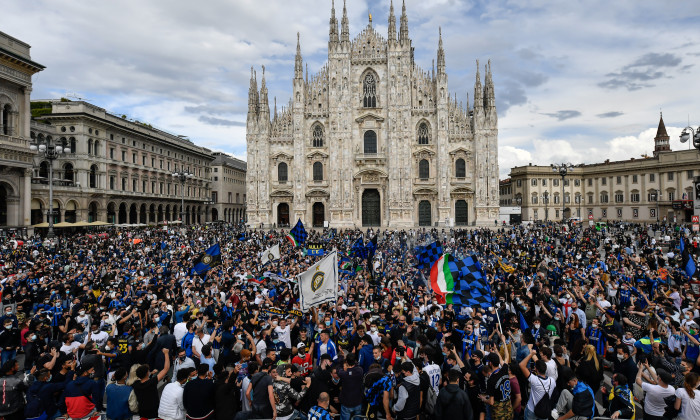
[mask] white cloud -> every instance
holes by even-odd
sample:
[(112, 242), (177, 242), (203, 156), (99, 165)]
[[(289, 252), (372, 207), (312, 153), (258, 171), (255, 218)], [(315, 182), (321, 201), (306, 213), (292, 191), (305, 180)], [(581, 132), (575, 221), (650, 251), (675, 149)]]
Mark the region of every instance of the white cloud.
[[(406, 0), (410, 31), (418, 67), (430, 69), (437, 50), (438, 26), (442, 27), (451, 92), (463, 100), (473, 96), (475, 59), (492, 60), (499, 115), (501, 175), (513, 165), (561, 160), (588, 161), (616, 160), (652, 152), (659, 107), (663, 109), (669, 126), (679, 127), (698, 106), (694, 69), (700, 68), (700, 29), (691, 17), (700, 12), (700, 3), (584, 0), (561, 2), (544, 1)], [(296, 35), (300, 31), (303, 57), (312, 75), (327, 61), (329, 0), (265, 0), (212, 0), (202, 3), (178, 0), (99, 2), (5, 0), (0, 17), (3, 31), (32, 45), (32, 58), (48, 67), (34, 78), (34, 98), (56, 97), (72, 90), (108, 109), (142, 119), (177, 134), (188, 135), (195, 143), (245, 156), (245, 128), (222, 125), (222, 121), (245, 122), (250, 69), (254, 65), (260, 82), (262, 65), (266, 65), (270, 104), (276, 95), (281, 108), (291, 95)], [(378, 31), (386, 32), (389, 0), (348, 0), (351, 37), (367, 25), (368, 10)], [(643, 89), (631, 91), (614, 85), (649, 76)], [(336, 0), (336, 18), (341, 19), (342, 0)], [(397, 19), (401, 12), (401, 0), (394, 1)], [(574, 117), (559, 120), (543, 114)]]

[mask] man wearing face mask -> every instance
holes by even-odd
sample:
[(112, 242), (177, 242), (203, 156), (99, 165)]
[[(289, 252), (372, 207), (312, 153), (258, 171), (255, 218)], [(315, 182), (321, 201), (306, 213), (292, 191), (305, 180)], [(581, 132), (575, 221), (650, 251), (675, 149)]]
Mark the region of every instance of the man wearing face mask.
[(67, 409), (67, 413), (70, 418), (80, 419), (97, 414), (96, 406), (102, 406), (102, 393), (99, 388), (97, 382), (92, 379), (95, 373), (94, 367), (88, 364), (83, 364), (77, 372), (78, 378), (72, 381), (67, 384), (64, 393), (65, 402)]
[(16, 352), (20, 344), (20, 332), (17, 328), (13, 326), (13, 322), (11, 318), (6, 318), (3, 322), (3, 328), (0, 332), (0, 347), (2, 350), (2, 361), (0, 365), (4, 365), (7, 361), (15, 358)]
[(191, 368), (194, 369), (195, 367), (195, 363), (191, 358), (187, 357), (186, 350), (182, 348), (178, 348), (177, 353), (177, 358), (174, 360), (172, 378), (171, 382), (179, 381), (178, 376), (178, 372), (181, 370), (187, 370)]
[(185, 420), (186, 414), (183, 399), (184, 386), (189, 380), (190, 374), (194, 369), (194, 364), (192, 367), (182, 368), (175, 374), (173, 374), (173, 381), (165, 386), (160, 397), (160, 402), (158, 410), (158, 416), (164, 420)]
[(613, 374), (620, 374), (624, 375), (627, 379), (628, 384), (634, 383), (637, 373), (638, 369), (631, 357), (629, 349), (626, 345), (621, 344), (616, 347), (617, 354), (614, 363)]

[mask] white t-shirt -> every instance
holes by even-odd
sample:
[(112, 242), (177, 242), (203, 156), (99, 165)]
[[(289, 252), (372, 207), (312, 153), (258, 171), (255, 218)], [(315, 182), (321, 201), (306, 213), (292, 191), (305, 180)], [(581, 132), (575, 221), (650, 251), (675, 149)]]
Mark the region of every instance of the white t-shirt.
[(261, 362), (266, 356), (267, 346), (265, 340), (259, 340), (256, 344), (256, 354), (260, 356)]
[(176, 341), (176, 345), (179, 347), (182, 347), (182, 340), (187, 333), (188, 332), (187, 327), (185, 322), (180, 322), (175, 325), (173, 329), (173, 333), (175, 337)]
[(61, 346), (60, 351), (64, 353), (64, 354), (71, 355), (74, 349), (79, 348), (81, 344), (76, 341), (74, 341), (69, 344), (68, 345), (64, 344)]
[(547, 377), (555, 380), (555, 382), (558, 378), (558, 373), (556, 363), (554, 360), (548, 360), (550, 361), (546, 362), (547, 368)]
[(428, 376), (430, 380), (430, 386), (432, 386), (436, 394), (439, 393), (439, 388), (441, 377), (441, 370), (439, 366), (433, 363), (424, 367), (423, 370)]
[(644, 411), (650, 415), (655, 416), (663, 416), (665, 410), (666, 404), (663, 399), (666, 397), (675, 395), (675, 388), (669, 385), (665, 388), (658, 385), (655, 385), (644, 382), (642, 386), (643, 391), (645, 391), (644, 407)]
[(85, 340), (84, 344), (88, 343), (89, 339), (91, 339), (95, 342), (98, 347), (102, 347), (105, 344), (109, 337), (108, 333), (103, 331), (99, 331), (98, 333), (87, 334), (85, 338)]
[(275, 327), (274, 331), (278, 334), (278, 340), (284, 343), (286, 348), (290, 348), (292, 347), (291, 342), (291, 330), (289, 325), (287, 325), (287, 326), (283, 328), (279, 326)]
[(700, 391), (695, 390), (695, 396), (691, 399), (687, 392), (684, 388), (678, 388), (675, 392), (676, 397), (682, 400), (681, 406), (681, 410), (679, 416), (679, 418), (687, 420), (695, 420), (700, 418)]
[(197, 354), (201, 355), (202, 347), (208, 343), (210, 339), (210, 335), (206, 334), (204, 334), (201, 338), (201, 339), (197, 336), (194, 337), (192, 343), (193, 348), (196, 350)]
[(556, 386), (556, 381), (551, 378), (543, 379), (536, 375), (531, 373), (528, 378), (531, 387), (529, 399), (526, 408), (534, 413), (536, 403), (537, 404), (539, 402), (546, 392), (551, 396)]
[(370, 330), (371, 331), (367, 333), (369, 334), (373, 341), (373, 345), (375, 346), (380, 344), (379, 343), (381, 342), (381, 337), (378, 332), (373, 332)]

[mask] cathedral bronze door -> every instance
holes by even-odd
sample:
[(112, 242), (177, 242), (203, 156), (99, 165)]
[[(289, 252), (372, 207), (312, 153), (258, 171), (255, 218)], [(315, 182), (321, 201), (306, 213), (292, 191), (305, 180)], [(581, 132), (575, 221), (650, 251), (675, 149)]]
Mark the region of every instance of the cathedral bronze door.
[(429, 201), (425, 200), (419, 202), (419, 207), (418, 211), (419, 219), (419, 226), (431, 226), (431, 206)]
[(313, 227), (323, 227), (325, 219), (325, 209), (323, 203), (317, 202), (313, 205), (312, 211), (313, 209)]
[(286, 203), (279, 203), (277, 210), (277, 223), (278, 227), (284, 227), (289, 226), (289, 205)]
[(455, 224), (458, 226), (464, 226), (468, 225), (468, 206), (466, 200), (458, 200), (455, 204)]
[(363, 192), (362, 197), (362, 226), (380, 226), (380, 215), (381, 209), (379, 192), (375, 189), (368, 189)]

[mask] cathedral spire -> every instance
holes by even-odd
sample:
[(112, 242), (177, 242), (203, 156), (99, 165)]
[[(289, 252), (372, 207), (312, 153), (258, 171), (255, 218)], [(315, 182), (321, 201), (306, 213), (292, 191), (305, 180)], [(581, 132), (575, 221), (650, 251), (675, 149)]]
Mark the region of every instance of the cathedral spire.
[(338, 23), (335, 14), (334, 0), (332, 0), (332, 7), (330, 20), (329, 39), (329, 43), (333, 44), (337, 44), (339, 40), (338, 33)]
[(443, 46), (443, 42), (441, 34), (441, 27), (439, 27), (439, 43), (437, 55), (437, 74), (440, 75), (444, 75), (445, 73), (445, 56)]
[(266, 86), (265, 75), (265, 67), (263, 64), (262, 69), (262, 77), (260, 93), (259, 106), (260, 113), (267, 116), (268, 120), (269, 120), (270, 109), (268, 103), (268, 90)]
[(394, 13), (393, 0), (391, 0), (390, 7), (390, 12), (388, 20), (388, 38), (389, 42), (396, 41), (396, 19)]
[(409, 43), (408, 32), (408, 21), (407, 17), (406, 10), (405, 0), (403, 0), (402, 10), (402, 14), (400, 18), (400, 33), (399, 40), (402, 45)]
[(249, 107), (249, 114), (256, 114), (258, 110), (258, 97), (257, 82), (255, 77), (255, 73), (253, 68), (251, 65), (251, 74), (249, 92), (249, 99), (248, 103)]
[(299, 79), (302, 78), (303, 70), (303, 64), (300, 46), (300, 35), (298, 31), (297, 36), (297, 47), (295, 61), (295, 79)]
[(480, 69), (479, 62), (480, 61), (476, 60), (476, 64), (477, 70), (476, 75), (476, 79), (474, 87), (474, 109), (482, 108), (483, 104), (483, 93), (482, 86), (480, 78)]
[(276, 95), (274, 98), (274, 113), (273, 115), (275, 119), (277, 116), (277, 108)]
[(489, 59), (486, 68), (486, 72), (484, 90), (484, 100), (485, 106), (490, 108), (495, 107), (495, 97), (490, 60)]
[(347, 14), (346, 1), (347, 0), (343, 0), (343, 14), (341, 22), (341, 41), (344, 42), (349, 42), (349, 22)]

